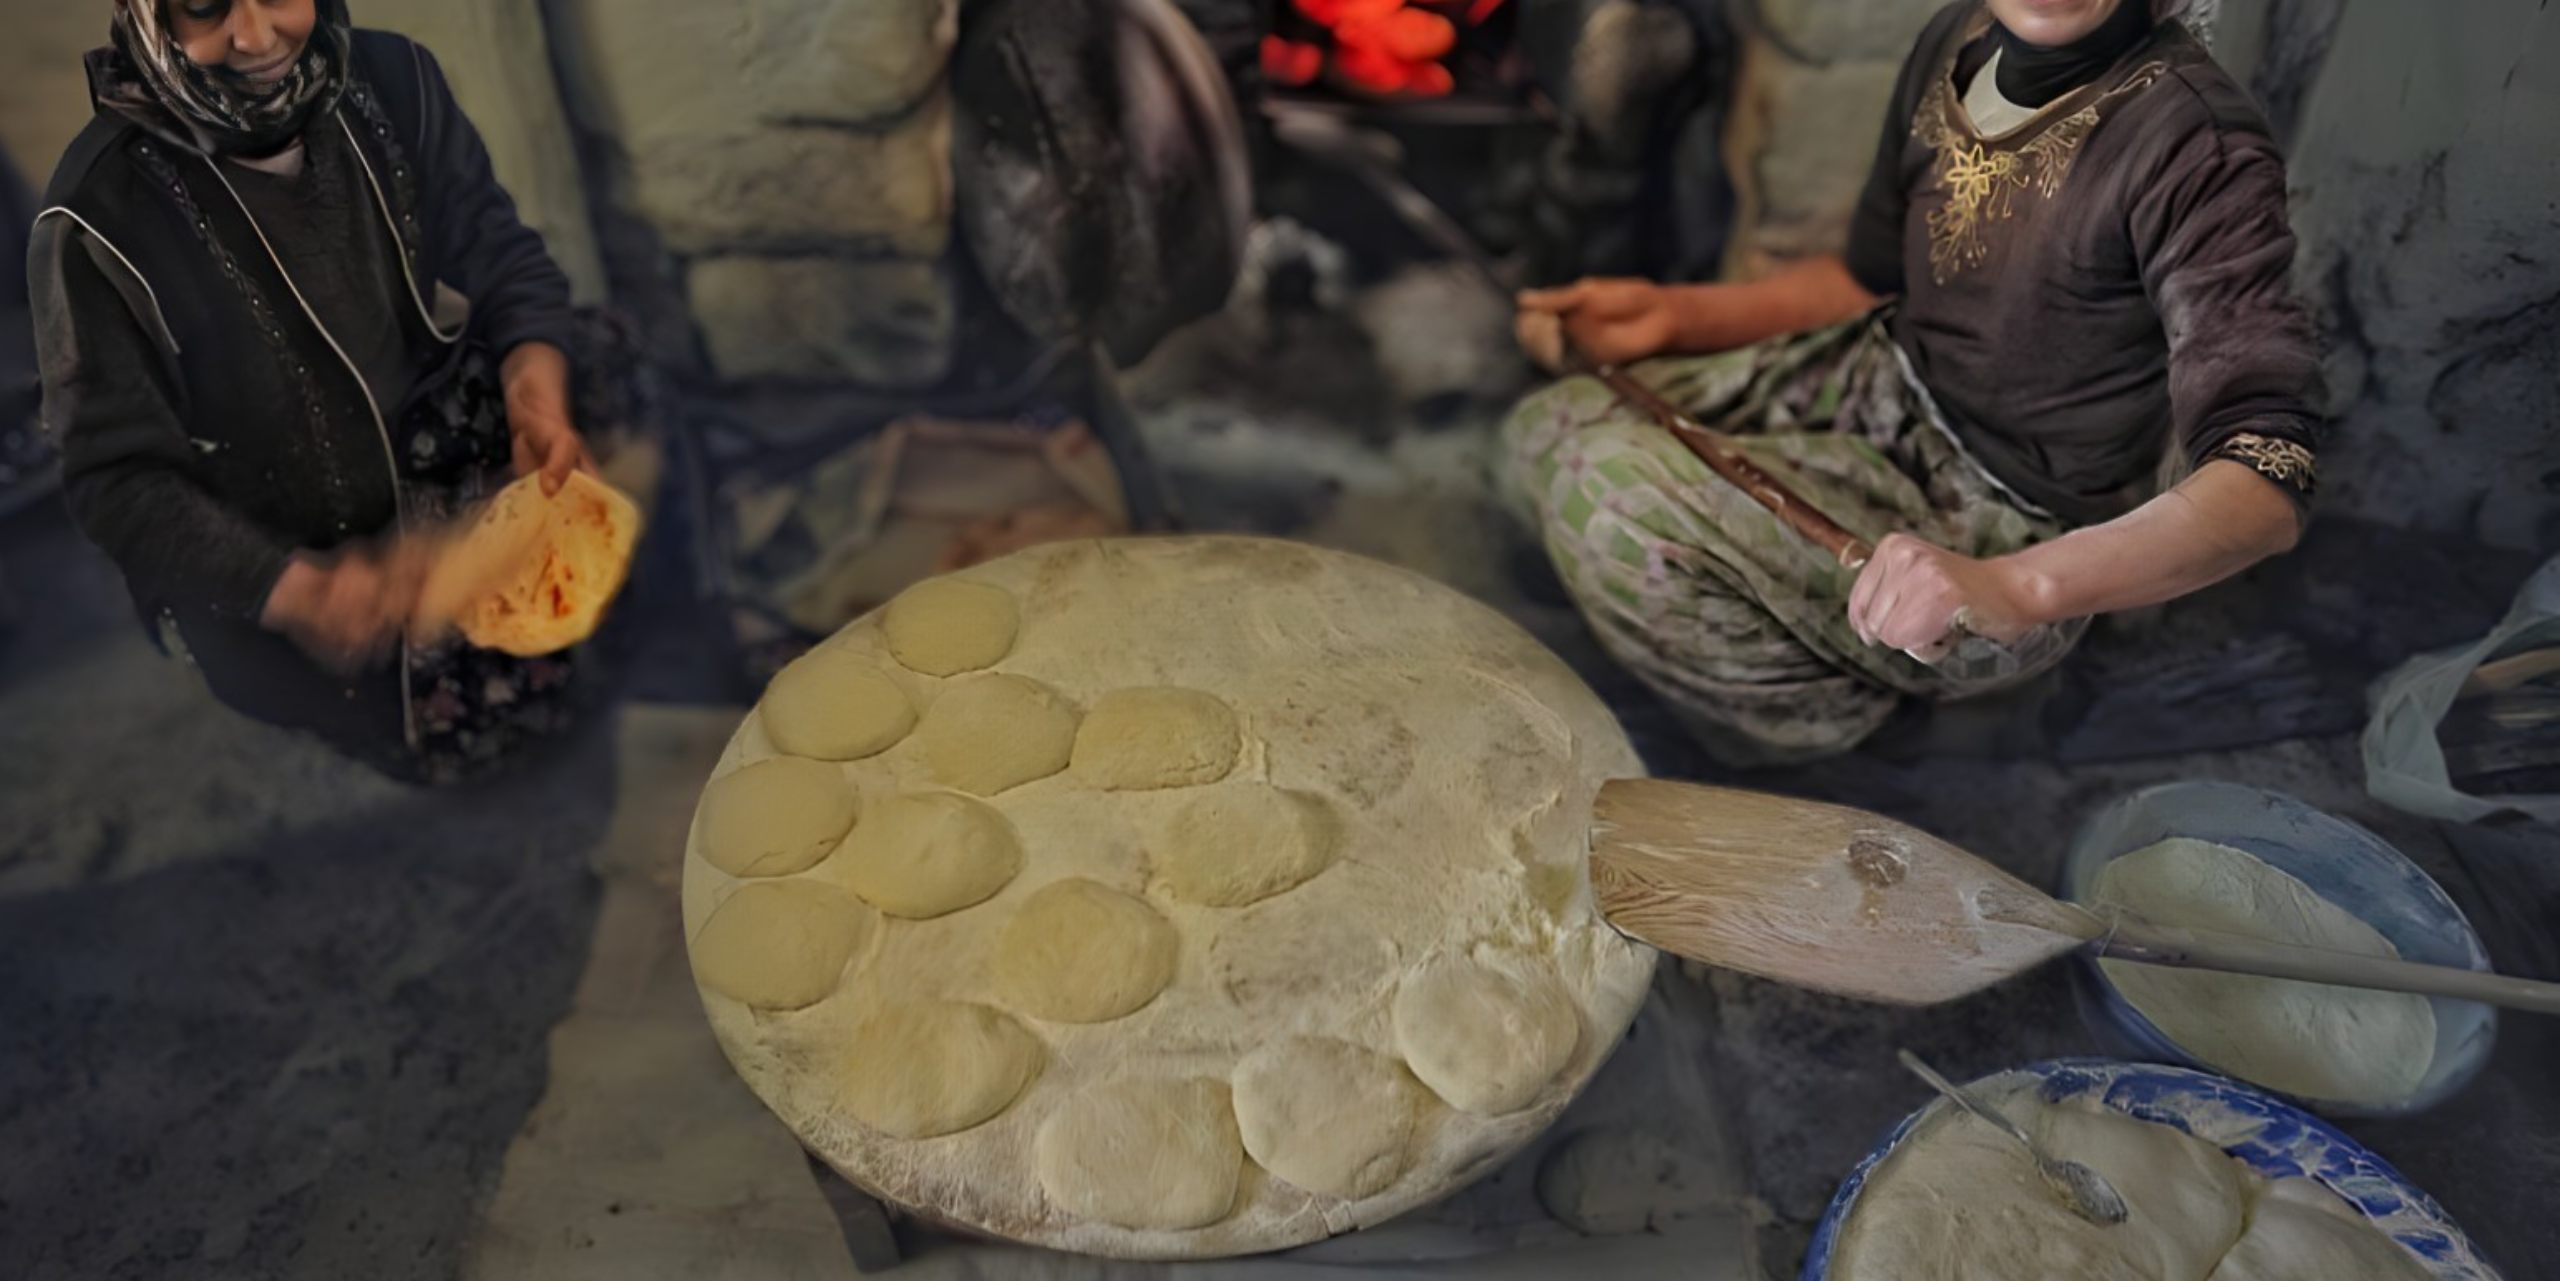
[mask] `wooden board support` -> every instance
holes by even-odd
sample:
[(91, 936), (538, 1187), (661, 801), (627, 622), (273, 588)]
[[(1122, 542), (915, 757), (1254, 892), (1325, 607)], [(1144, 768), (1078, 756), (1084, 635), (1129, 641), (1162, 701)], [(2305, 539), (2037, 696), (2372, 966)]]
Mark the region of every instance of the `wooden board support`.
[(866, 1276), (886, 1273), (902, 1265), (905, 1259), (886, 1206), (845, 1180), (816, 1155), (803, 1152), (820, 1190), (837, 1217), (857, 1273)]

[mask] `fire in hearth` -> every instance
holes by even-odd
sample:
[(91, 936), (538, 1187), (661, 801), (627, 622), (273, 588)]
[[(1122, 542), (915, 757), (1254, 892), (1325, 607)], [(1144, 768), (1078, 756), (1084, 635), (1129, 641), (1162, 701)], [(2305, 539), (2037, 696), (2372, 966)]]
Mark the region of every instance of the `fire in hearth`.
[(1476, 82), (1489, 87), (1507, 43), (1510, 12), (1503, 0), (1281, 0), (1273, 29), (1261, 43), (1261, 69), (1274, 85), (1292, 88), (1328, 87), (1357, 96), (1375, 98), (1438, 98), (1464, 91)]

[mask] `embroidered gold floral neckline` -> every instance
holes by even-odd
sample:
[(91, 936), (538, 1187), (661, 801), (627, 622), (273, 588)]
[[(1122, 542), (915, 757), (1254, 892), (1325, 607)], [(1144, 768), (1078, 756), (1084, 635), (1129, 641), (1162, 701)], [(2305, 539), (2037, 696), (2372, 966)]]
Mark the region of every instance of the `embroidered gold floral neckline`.
[(1933, 177), (1946, 194), (1944, 205), (1927, 213), (1932, 280), (1943, 287), (1956, 272), (1981, 266), (1990, 253), (1984, 227), (2012, 217), (2016, 193), (2030, 189), (2047, 200), (2059, 192), (2081, 147), (2111, 103), (2151, 85), (2167, 72), (2167, 63), (2153, 60), (2135, 68), (2113, 90), (2038, 130), (2033, 120), (2012, 133), (2033, 133), (2014, 147), (1989, 143), (1958, 123), (1962, 107), (1954, 92), (1949, 68), (1937, 75), (1914, 115), (1912, 136), (1939, 154)]

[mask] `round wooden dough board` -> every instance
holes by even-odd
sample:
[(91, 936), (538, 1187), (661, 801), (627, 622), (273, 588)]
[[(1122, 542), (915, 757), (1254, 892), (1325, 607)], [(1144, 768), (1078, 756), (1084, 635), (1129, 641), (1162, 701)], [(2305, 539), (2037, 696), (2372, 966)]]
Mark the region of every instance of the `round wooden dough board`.
[[(1082, 710), (1114, 688), (1170, 684), (1214, 693), (1237, 712), (1245, 744), (1232, 776), (1314, 794), (1334, 808), (1344, 836), (1336, 862), (1304, 884), (1244, 908), (1212, 908), (1174, 901), (1149, 879), (1147, 839), (1187, 791), (1096, 792), (1067, 771), (987, 798), (1021, 834), (1024, 870), (987, 902), (929, 921), (885, 919), (830, 996), (800, 1011), (762, 1012), (705, 989), (702, 997), (717, 1038), (743, 1079), (801, 1140), (859, 1187), (934, 1220), (1050, 1248), (1132, 1259), (1208, 1258), (1285, 1248), (1386, 1220), (1478, 1179), (1551, 1123), (1624, 1035), (1644, 995), (1656, 954), (1609, 929), (1590, 903), (1586, 822), (1600, 783), (1641, 773), (1641, 763), (1606, 707), (1559, 659), (1506, 618), (1447, 587), (1372, 560), (1289, 543), (1233, 537), (1166, 537), (1045, 544), (955, 575), (1008, 590), (1023, 619), (1014, 650), (992, 669), (1045, 682)], [(1520, 1111), (1488, 1117), (1455, 1110), (1427, 1091), (1404, 1172), (1379, 1193), (1354, 1201), (1307, 1192), (1246, 1161), (1233, 1209), (1207, 1228), (1141, 1231), (1077, 1217), (1047, 1198), (1031, 1158), (1040, 1123), (1080, 1088), (1120, 1078), (1229, 1078), (1241, 1058), (1275, 1037), (1335, 1037), (1399, 1058), (1390, 1010), (1400, 979), (1429, 957), (1449, 953), (1502, 953), (1551, 967), (1581, 1018), (1571, 1058)], [(1084, 876), (1143, 897), (1181, 931), (1173, 984), (1133, 1015), (1077, 1026), (1017, 1016), (1047, 1050), (1043, 1072), (994, 1119), (956, 1134), (910, 1141), (869, 1130), (837, 1102), (836, 1072), (859, 1053), (850, 1029), (885, 997), (950, 999), (997, 1006), (987, 958), (1002, 927), (1030, 893), (1065, 876)], [(880, 755), (842, 767), (869, 807), (902, 790), (936, 790), (913, 735)], [(824, 643), (875, 656), (924, 708), (951, 681), (913, 674), (893, 661), (873, 614)], [(690, 839), (682, 884), (688, 941), (738, 882), (707, 863)], [(714, 778), (776, 753), (750, 713), (715, 769)], [(804, 874), (824, 879), (837, 853)]]

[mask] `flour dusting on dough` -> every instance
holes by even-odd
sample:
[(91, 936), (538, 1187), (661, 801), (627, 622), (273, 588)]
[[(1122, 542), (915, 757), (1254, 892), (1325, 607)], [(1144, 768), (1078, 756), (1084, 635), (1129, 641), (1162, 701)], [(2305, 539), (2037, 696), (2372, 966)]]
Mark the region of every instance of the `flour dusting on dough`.
[[(2219, 1070), (2276, 1090), (2311, 1099), (2386, 1104), (2410, 1097), (2432, 1065), (2436, 1032), (2432, 1005), (2422, 996), (2107, 960), (2100, 966), (2128, 1000), (2170, 1038)], [(2379, 932), (2297, 880), (2242, 850), (2190, 838), (2173, 838), (2118, 858), (2105, 867), (2094, 890), (2094, 903), (2123, 909), (2154, 922), (2371, 956), (2396, 957), (2398, 952)]]
[[(1035, 547), (952, 576), (1019, 604), (1019, 635), (989, 664), (941, 678), (897, 662), (874, 618), (827, 642), (880, 665), (916, 702), (916, 729), (875, 754), (829, 764), (861, 799), (851, 837), (807, 875), (846, 886), (888, 912), (842, 983), (816, 1003), (773, 1017), (707, 991), (712, 1028), (745, 1081), (815, 1153), (882, 1198), (976, 1230), (1067, 1251), (1124, 1258), (1198, 1258), (1280, 1249), (1392, 1217), (1444, 1195), (1546, 1129), (1619, 1041), (1644, 996), (1655, 956), (1600, 922), (1580, 875), (1591, 802), (1603, 780), (1641, 774), (1641, 762), (1606, 708), (1561, 661), (1507, 619), (1458, 592), (1371, 560), (1261, 539), (1153, 538)], [(1424, 1052), (1438, 1085), (1483, 1111), (1455, 1108), (1413, 1075), (1393, 1007), (1431, 957), (1498, 957), (1505, 980), (1486, 1002), (1518, 1031), (1489, 1073)], [(981, 859), (988, 841), (879, 841), (932, 795), (1018, 842), (1019, 859)], [(1145, 918), (1160, 916), (1173, 948), (1089, 946), (1068, 916)], [(736, 882), (695, 848), (685, 863), (687, 924), (694, 929)], [(1020, 1052), (1009, 1071), (954, 1077), (940, 1052), (920, 1064), (901, 1036), (937, 1051), (973, 1043)], [(1301, 1132), (1353, 1091), (1387, 1100), (1374, 1126)], [(768, 751), (761, 713), (744, 722), (715, 779)], [(1090, 913), (1025, 912), (1067, 882)], [(1240, 1107), (1271, 1170), (1241, 1149)], [(1043, 980), (1073, 970), (1099, 976), (1053, 988)], [(1328, 1090), (1296, 1091), (1299, 1076), (1330, 1076)]]

